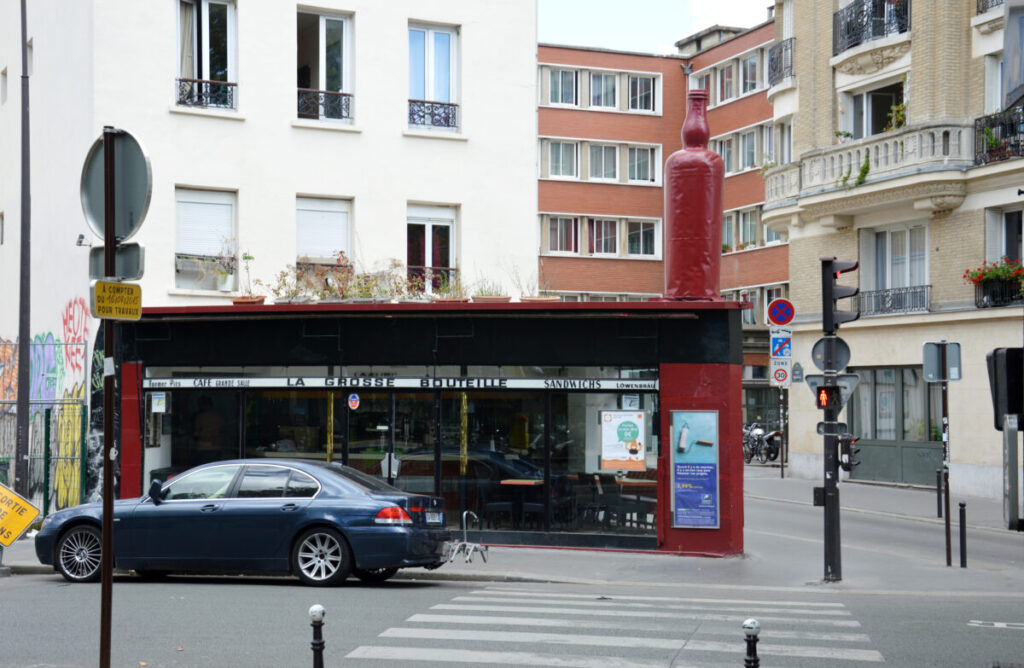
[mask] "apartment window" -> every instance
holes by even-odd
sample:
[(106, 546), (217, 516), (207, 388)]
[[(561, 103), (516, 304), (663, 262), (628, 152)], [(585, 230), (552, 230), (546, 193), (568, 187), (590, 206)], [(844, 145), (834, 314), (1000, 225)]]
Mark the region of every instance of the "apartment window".
[(731, 65), (723, 68), (718, 71), (719, 93), (718, 103), (724, 102), (734, 97), (733, 86), (733, 69)]
[(728, 252), (734, 250), (735, 244), (735, 237), (733, 228), (734, 226), (734, 214), (723, 214), (722, 233), (722, 246), (723, 252)]
[(175, 194), (175, 288), (210, 290), (234, 290), (237, 272), (235, 224), (236, 212), (236, 193), (227, 192), (178, 189)]
[(579, 249), (579, 222), (577, 218), (563, 217), (551, 217), (549, 221), (549, 238), (548, 251), (553, 252), (578, 253)]
[(178, 85), (177, 104), (187, 106), (229, 108), (236, 108), (236, 39), (235, 6), (233, 2), (210, 0), (179, 0), (178, 25)]
[(926, 229), (923, 225), (907, 228), (897, 228), (886, 230), (865, 231), (873, 237), (873, 255), (869, 259), (869, 267), (873, 265), (874, 290), (880, 290), (925, 285), (927, 281), (927, 252)]
[(854, 139), (870, 136), (893, 129), (893, 107), (903, 103), (903, 83), (899, 82), (894, 84), (863, 93), (853, 94), (844, 94), (841, 104), (850, 117), (847, 127), (842, 128), (851, 133)]
[(742, 310), (742, 323), (748, 325), (754, 325), (759, 324), (758, 319), (759, 312), (758, 308), (759, 302), (759, 290), (755, 288), (754, 289), (744, 290), (740, 290), (740, 302), (748, 302), (752, 305), (751, 308)]
[(578, 175), (577, 166), (577, 144), (570, 142), (558, 142), (554, 141), (550, 143), (550, 151), (549, 172), (551, 177), (570, 177), (574, 178)]
[(296, 248), (297, 262), (334, 263), (341, 252), (349, 253), (349, 218), (350, 206), (348, 201), (341, 200), (306, 198), (296, 198)]
[(756, 166), (756, 132), (752, 130), (751, 131), (740, 134), (740, 157), (741, 159), (740, 170)]
[(756, 246), (757, 240), (757, 217), (755, 211), (749, 210), (738, 213), (739, 219), (740, 243), (741, 247)]
[(741, 83), (742, 93), (746, 93), (751, 92), (757, 89), (757, 76), (758, 72), (757, 61), (758, 61), (756, 52), (740, 61), (741, 77)]
[(655, 111), (655, 78), (648, 76), (629, 76), (629, 83), (630, 94), (629, 107), (632, 110)]
[(779, 243), (783, 241), (782, 235), (772, 230), (766, 225), (764, 227), (764, 236), (766, 244), (770, 244)]
[(344, 17), (319, 15), (299, 12), (297, 16), (297, 82), (298, 116), (302, 118), (325, 119), (348, 119), (352, 118), (351, 73), (350, 65), (351, 53), (350, 21)]
[(595, 73), (591, 75), (591, 107), (615, 108), (617, 106), (616, 97), (616, 85), (617, 77), (613, 74)]
[(775, 148), (775, 134), (773, 125), (766, 125), (761, 127), (762, 141), (762, 156), (765, 161), (774, 162), (776, 157)]
[(614, 220), (590, 219), (588, 242), (589, 240), (588, 252), (595, 254), (615, 254), (617, 251), (617, 235), (618, 221)]
[(733, 141), (731, 137), (726, 139), (717, 140), (716, 145), (716, 149), (720, 156), (722, 157), (724, 165), (724, 172), (728, 174), (733, 171)]
[(710, 74), (706, 73), (692, 76), (692, 81), (691, 88), (710, 91)]
[(647, 222), (629, 221), (627, 224), (627, 253), (630, 255), (653, 256), (656, 254), (655, 243), (656, 224), (652, 222)]
[(423, 290), (429, 294), (447, 285), (454, 285), (458, 279), (454, 256), (455, 240), (455, 211), (454, 207), (417, 205), (407, 205), (407, 257), (406, 261), (408, 278), (414, 286), (422, 286)]
[(617, 171), (616, 167), (617, 161), (618, 147), (610, 145), (597, 145), (591, 144), (589, 149), (590, 153), (590, 171), (589, 175), (591, 179), (607, 179), (612, 180), (617, 179)]
[(941, 441), (941, 384), (924, 382), (922, 367), (889, 367), (885, 368), (849, 369), (861, 378), (847, 406), (853, 434), (857, 437), (872, 440), (897, 441)]
[(417, 26), (409, 26), (409, 125), (451, 129), (459, 126), (457, 98), (457, 31), (453, 28)]
[(577, 72), (573, 70), (565, 70), (555, 69), (550, 71), (550, 85), (549, 100), (550, 104), (554, 104), (575, 105), (578, 76)]
[(777, 164), (788, 164), (792, 159), (792, 126), (788, 123), (782, 123), (778, 125), (778, 133), (776, 149), (778, 158)]
[(629, 170), (628, 177), (630, 181), (654, 182), (656, 180), (655, 171), (656, 158), (655, 153), (656, 149), (652, 148), (630, 147), (628, 150)]
[(787, 294), (786, 285), (778, 285), (764, 288), (763, 311), (761, 315), (763, 322), (768, 322), (768, 306), (774, 299), (786, 298)]

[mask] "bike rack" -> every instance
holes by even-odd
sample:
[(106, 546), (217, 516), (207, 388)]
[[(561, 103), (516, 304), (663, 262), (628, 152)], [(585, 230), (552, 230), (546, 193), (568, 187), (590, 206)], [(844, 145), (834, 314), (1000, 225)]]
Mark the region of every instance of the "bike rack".
[(463, 533), (463, 540), (452, 544), (446, 561), (450, 564), (460, 553), (465, 554), (465, 562), (470, 564), (474, 553), (478, 553), (486, 564), (488, 552), (488, 546), (483, 544), (468, 542), (467, 515), (471, 515), (474, 521), (479, 521), (478, 517), (472, 510), (467, 510), (462, 514), (461, 525)]

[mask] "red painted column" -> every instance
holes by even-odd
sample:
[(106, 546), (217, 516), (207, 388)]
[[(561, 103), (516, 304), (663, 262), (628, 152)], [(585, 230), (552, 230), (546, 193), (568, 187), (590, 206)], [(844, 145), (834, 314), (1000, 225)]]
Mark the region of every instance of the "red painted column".
[(722, 157), (707, 148), (710, 134), (706, 116), (707, 91), (696, 89), (688, 93), (688, 110), (682, 129), (683, 148), (669, 156), (665, 165), (665, 200), (664, 209), (665, 231), (665, 299), (720, 300), (720, 282), (724, 165)]
[(120, 452), (120, 498), (132, 498), (141, 496), (143, 455), (140, 419), (142, 415), (143, 401), (141, 389), (142, 363), (121, 363), (120, 393), (121, 399), (121, 441), (119, 446)]
[[(741, 554), (743, 550), (744, 507), (743, 502), (742, 415), (742, 366), (737, 364), (661, 364), (659, 372), (660, 390), (661, 444), (658, 468), (658, 549), (694, 556), (714, 556), (721, 557)], [(675, 445), (671, 441), (671, 411), (716, 411), (718, 419), (718, 484), (719, 528), (673, 528), (672, 500), (674, 491), (671, 486)]]

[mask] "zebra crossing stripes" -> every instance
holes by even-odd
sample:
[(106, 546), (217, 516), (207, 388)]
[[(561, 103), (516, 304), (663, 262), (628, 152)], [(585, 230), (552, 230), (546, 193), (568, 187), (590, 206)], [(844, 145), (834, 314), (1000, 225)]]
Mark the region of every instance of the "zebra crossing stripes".
[(871, 648), (869, 635), (855, 630), (861, 625), (840, 602), (777, 601), (643, 596), (610, 596), (593, 593), (550, 592), (504, 586), (487, 588), (461, 594), (408, 617), (404, 624), (383, 630), (375, 644), (357, 647), (344, 658), (390, 663), (423, 662), (602, 668), (609, 666), (698, 666), (732, 665), (746, 653), (739, 624), (746, 618), (757, 617), (763, 628), (758, 654), (772, 659), (772, 665), (804, 665), (807, 660), (854, 663), (884, 663), (881, 653)]

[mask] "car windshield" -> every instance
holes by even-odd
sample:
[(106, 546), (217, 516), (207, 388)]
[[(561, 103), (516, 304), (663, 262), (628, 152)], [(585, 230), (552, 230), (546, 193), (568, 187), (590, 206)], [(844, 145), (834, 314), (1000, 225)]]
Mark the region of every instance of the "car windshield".
[(352, 482), (368, 490), (375, 491), (402, 493), (401, 490), (388, 484), (384, 481), (380, 479), (339, 463), (333, 463), (317, 462), (316, 464), (346, 479), (347, 481)]

